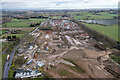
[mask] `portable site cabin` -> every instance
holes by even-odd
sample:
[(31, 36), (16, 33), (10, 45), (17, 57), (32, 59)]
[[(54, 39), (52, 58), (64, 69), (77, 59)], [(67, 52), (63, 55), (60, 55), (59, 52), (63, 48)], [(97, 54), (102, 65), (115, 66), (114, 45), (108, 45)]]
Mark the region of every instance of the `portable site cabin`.
[(34, 60), (30, 60), (27, 64), (28, 65)]
[(10, 57), (10, 55), (7, 55), (6, 61), (7, 60), (8, 61)]

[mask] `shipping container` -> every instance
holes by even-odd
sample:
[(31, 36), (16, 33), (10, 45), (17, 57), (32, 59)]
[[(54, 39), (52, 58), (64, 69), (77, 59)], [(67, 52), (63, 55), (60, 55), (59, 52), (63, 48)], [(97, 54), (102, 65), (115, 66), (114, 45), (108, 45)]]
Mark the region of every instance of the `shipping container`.
[(28, 65), (33, 61), (31, 60), (26, 64)]

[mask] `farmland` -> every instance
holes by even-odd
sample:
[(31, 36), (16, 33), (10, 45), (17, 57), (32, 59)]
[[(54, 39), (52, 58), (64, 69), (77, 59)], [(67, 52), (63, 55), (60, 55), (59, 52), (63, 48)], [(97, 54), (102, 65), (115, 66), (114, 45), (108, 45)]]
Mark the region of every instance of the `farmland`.
[(11, 36), (15, 36), (21, 38), (26, 34), (5, 34), (0, 37), (3, 37)]
[(1, 35), (5, 34), (6, 30), (0, 30), (0, 35)]
[(84, 23), (85, 25), (100, 32), (103, 34), (108, 36), (109, 37), (113, 39), (118, 40), (118, 25), (106, 26), (101, 25), (97, 24), (92, 24)]
[(0, 33), (3, 34), (7, 31), (5, 30), (1, 30)]
[(46, 19), (36, 18), (22, 19), (18, 19), (15, 18), (11, 19), (11, 21), (7, 23), (3, 24), (3, 27), (29, 27), (31, 25), (29, 24), (42, 22), (46, 21)]
[(94, 14), (91, 12), (85, 11), (81, 11), (83, 12), (70, 12), (71, 15), (77, 20), (81, 19), (79, 20), (85, 19), (83, 20), (90, 19), (88, 20), (95, 19), (113, 19), (113, 17), (117, 17), (117, 14), (111, 14), (107, 12), (101, 12)]

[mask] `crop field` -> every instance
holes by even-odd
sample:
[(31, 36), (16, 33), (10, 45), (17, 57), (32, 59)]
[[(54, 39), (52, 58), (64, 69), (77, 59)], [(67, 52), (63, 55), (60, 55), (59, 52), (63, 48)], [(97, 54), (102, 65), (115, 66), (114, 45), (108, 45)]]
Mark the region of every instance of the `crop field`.
[(101, 25), (97, 24), (94, 24), (82, 23), (89, 27), (98, 31), (99, 32), (100, 32), (105, 35), (115, 40), (118, 40), (118, 25), (106, 26)]
[(32, 18), (28, 19), (11, 19), (11, 21), (7, 23), (3, 24), (3, 28), (4, 26), (9, 27), (29, 27), (31, 25), (29, 24), (35, 23), (39, 23), (40, 21), (43, 22), (47, 20), (48, 19), (35, 18)]
[(72, 12), (68, 13), (70, 14), (77, 20), (81, 19), (79, 20), (85, 19), (83, 20), (90, 19), (88, 20), (93, 19), (113, 19), (113, 17), (117, 17), (119, 15), (115, 14), (111, 14), (107, 12), (101, 12), (94, 14), (91, 12), (83, 11), (81, 12)]

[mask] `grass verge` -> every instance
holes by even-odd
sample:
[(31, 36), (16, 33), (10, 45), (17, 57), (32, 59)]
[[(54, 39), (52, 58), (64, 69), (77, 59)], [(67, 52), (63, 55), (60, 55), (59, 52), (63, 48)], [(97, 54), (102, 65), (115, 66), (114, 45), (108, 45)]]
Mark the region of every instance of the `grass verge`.
[(72, 60), (68, 59), (64, 59), (66, 58), (63, 59), (70, 62), (74, 65), (76, 66), (70, 66), (71, 70), (81, 73), (85, 73), (85, 70), (83, 69), (74, 62)]

